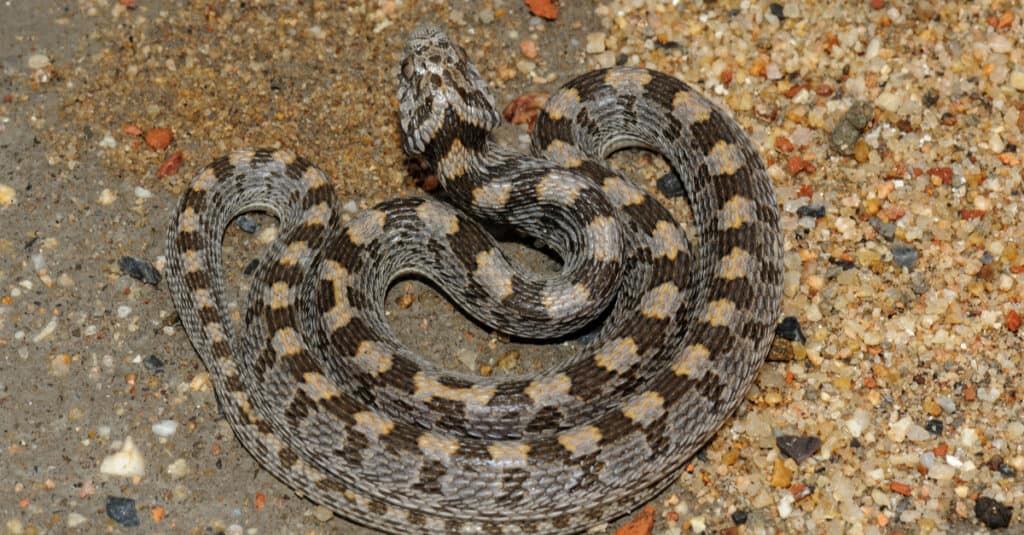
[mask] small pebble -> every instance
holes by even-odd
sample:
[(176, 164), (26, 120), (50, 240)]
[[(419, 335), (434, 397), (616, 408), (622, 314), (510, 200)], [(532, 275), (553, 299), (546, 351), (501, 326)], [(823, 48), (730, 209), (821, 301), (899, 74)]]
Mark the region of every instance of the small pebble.
[(135, 500), (130, 498), (108, 496), (106, 500), (106, 512), (107, 516), (119, 524), (126, 527), (138, 527), (140, 523), (137, 512)]
[(665, 174), (657, 180), (657, 188), (665, 196), (670, 198), (682, 196), (685, 192), (680, 178), (674, 171)]
[(917, 250), (912, 246), (902, 243), (894, 243), (890, 248), (893, 257), (893, 261), (897, 266), (912, 269), (915, 267), (919, 254)]
[(154, 355), (150, 355), (143, 359), (143, 364), (145, 368), (157, 374), (162, 372), (165, 364), (161, 359)]
[(737, 525), (742, 525), (746, 523), (748, 519), (748, 513), (744, 510), (737, 510), (732, 513), (731, 516), (732, 521)]
[(825, 206), (820, 204), (813, 204), (799, 207), (796, 214), (801, 217), (823, 218), (826, 214)]
[(597, 54), (605, 51), (605, 47), (606, 33), (597, 32), (595, 33), (588, 33), (586, 36), (586, 42), (585, 51), (589, 54)]
[(131, 256), (122, 256), (119, 261), (119, 267), (122, 273), (148, 284), (155, 285), (161, 281), (162, 276), (150, 262)]
[(7, 206), (13, 204), (16, 197), (16, 193), (13, 187), (0, 183), (0, 206)]
[(776, 444), (782, 453), (799, 463), (810, 457), (821, 448), (822, 442), (820, 438), (813, 436), (803, 436), (783, 435), (776, 438)]
[(124, 442), (122, 447), (119, 451), (104, 458), (100, 466), (100, 472), (104, 474), (129, 477), (134, 476), (142, 476), (145, 472), (145, 463), (142, 455), (135, 445), (131, 437), (127, 437)]
[(29, 55), (27, 62), (29, 68), (34, 70), (43, 69), (51, 65), (51, 61), (49, 57), (44, 54), (37, 53)]
[(834, 151), (847, 156), (852, 155), (854, 145), (860, 137), (863, 130), (871, 120), (873, 113), (873, 107), (871, 103), (864, 101), (856, 101), (847, 111), (837, 123), (831, 134), (830, 145)]
[(929, 419), (926, 423), (924, 427), (928, 432), (934, 435), (941, 435), (943, 431), (943, 421), (936, 419)]
[(177, 422), (170, 420), (163, 420), (152, 424), (151, 429), (155, 435), (162, 437), (168, 437), (173, 435), (176, 431), (178, 426)]
[(950, 414), (955, 413), (957, 409), (956, 405), (954, 400), (946, 396), (936, 396), (935, 401), (942, 409), (945, 413)]
[(238, 217), (235, 221), (236, 226), (245, 233), (253, 234), (259, 230), (260, 226), (258, 222), (254, 219), (245, 215), (243, 215)]
[(1008, 527), (1012, 517), (1013, 508), (988, 497), (982, 496), (976, 500), (974, 511), (978, 519), (987, 527), (993, 529), (999, 529)]
[(81, 514), (74, 512), (68, 514), (66, 523), (67, 527), (74, 529), (79, 527), (88, 521), (88, 518)]
[(778, 336), (783, 339), (791, 341), (796, 341), (802, 344), (806, 343), (806, 337), (803, 332), (798, 319), (792, 316), (785, 316), (776, 328), (775, 333)]

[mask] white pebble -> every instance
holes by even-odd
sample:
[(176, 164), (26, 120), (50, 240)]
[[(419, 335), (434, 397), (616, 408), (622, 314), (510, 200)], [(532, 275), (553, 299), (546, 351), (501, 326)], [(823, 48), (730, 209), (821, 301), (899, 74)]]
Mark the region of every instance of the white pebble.
[(178, 458), (169, 465), (166, 470), (166, 473), (175, 479), (179, 479), (189, 474), (189, 468), (186, 460), (182, 458)]
[(88, 519), (84, 516), (78, 513), (73, 512), (67, 515), (67, 526), (70, 528), (75, 528), (80, 526), (85, 523)]
[(793, 506), (795, 502), (795, 498), (790, 493), (786, 493), (778, 502), (777, 508), (780, 518), (784, 519), (791, 515), (793, 511)]
[(604, 33), (597, 32), (593, 33), (588, 33), (586, 37), (586, 45), (585, 49), (587, 53), (592, 54), (600, 53), (605, 51), (605, 42), (606, 36)]
[(898, 110), (901, 103), (901, 99), (897, 94), (887, 91), (879, 95), (874, 103), (884, 110), (895, 113)]
[(1024, 92), (1024, 71), (1016, 70), (1009, 75), (1009, 80), (1011, 87), (1020, 92)]
[(976, 429), (969, 427), (962, 427), (959, 436), (959, 441), (961, 445), (967, 448), (972, 448), (978, 443), (978, 434)]
[(173, 435), (176, 431), (178, 424), (172, 420), (163, 420), (152, 425), (151, 428), (154, 434), (163, 437), (168, 437)]
[(130, 436), (126, 438), (122, 447), (119, 451), (104, 458), (100, 466), (100, 472), (104, 474), (119, 476), (140, 476), (144, 475), (145, 462), (141, 453), (134, 444), (133, 440)]
[(137, 198), (142, 199), (148, 199), (152, 197), (152, 192), (147, 189), (137, 185), (134, 189), (134, 194)]
[(865, 410), (857, 408), (854, 412), (853, 416), (845, 421), (847, 429), (854, 438), (860, 437), (862, 433), (868, 426), (871, 420), (871, 414)]
[(350, 213), (354, 213), (358, 211), (357, 203), (353, 200), (350, 200), (345, 202), (342, 206), (343, 210)]
[(35, 70), (42, 69), (50, 66), (51, 62), (49, 58), (44, 54), (37, 53), (29, 56), (28, 59), (28, 68)]
[(112, 135), (107, 134), (100, 140), (99, 145), (102, 148), (115, 148), (117, 145), (116, 139)]
[(109, 206), (116, 200), (117, 196), (114, 192), (107, 188), (104, 188), (101, 192), (98, 198), (98, 203), (104, 206)]
[(946, 464), (937, 464), (931, 468), (928, 473), (928, 477), (929, 477), (938, 481), (946, 481), (951, 480), (954, 476), (956, 471), (953, 467)]
[(913, 420), (909, 416), (905, 416), (891, 425), (888, 433), (887, 434), (889, 438), (895, 442), (900, 443), (904, 441), (910, 428), (913, 424)]
[(117, 317), (123, 319), (132, 313), (132, 309), (130, 306), (124, 305), (120, 305), (117, 309)]

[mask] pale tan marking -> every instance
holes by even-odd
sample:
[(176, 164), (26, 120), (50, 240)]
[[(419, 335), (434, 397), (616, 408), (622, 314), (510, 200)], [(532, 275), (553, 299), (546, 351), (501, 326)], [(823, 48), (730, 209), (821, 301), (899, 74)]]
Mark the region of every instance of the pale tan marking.
[(726, 280), (733, 280), (739, 278), (744, 278), (749, 275), (752, 259), (751, 254), (740, 247), (734, 246), (729, 254), (721, 259), (719, 273), (719, 277)]
[(356, 354), (354, 358), (357, 364), (365, 371), (375, 376), (385, 373), (391, 369), (393, 362), (392, 356), (385, 346), (375, 341), (362, 341), (359, 345)]
[(473, 160), (473, 156), (471, 152), (465, 148), (460, 139), (456, 138), (452, 143), (448, 150), (441, 158), (436, 167), (437, 174), (440, 176), (445, 176), (451, 179), (456, 179), (462, 177), (466, 173), (468, 163)]
[(362, 411), (354, 414), (353, 417), (357, 423), (353, 427), (355, 430), (374, 440), (378, 440), (380, 437), (388, 435), (394, 429), (394, 421), (370, 411)]
[(304, 381), (300, 386), (304, 391), (308, 397), (314, 401), (320, 401), (340, 396), (340, 391), (329, 378), (320, 373), (314, 372), (307, 372), (303, 374)]
[(384, 225), (386, 220), (386, 213), (379, 210), (369, 210), (361, 213), (351, 220), (348, 226), (347, 234), (351, 242), (356, 245), (363, 245), (371, 242), (382, 234)]
[(430, 202), (425, 202), (416, 208), (417, 217), (429, 227), (444, 235), (451, 235), (459, 232), (459, 223), (458, 218), (454, 212), (440, 208), (437, 204)]
[(243, 165), (249, 165), (256, 152), (249, 150), (242, 150), (240, 151), (236, 151), (229, 154), (228, 159), (229, 163), (235, 167), (239, 167)]
[(346, 297), (346, 301), (337, 304), (324, 314), (324, 321), (327, 328), (333, 333), (333, 332), (346, 326), (350, 322), (353, 317)]
[(513, 292), (512, 283), (513, 272), (507, 264), (501, 261), (496, 250), (492, 249), (477, 254), (476, 259), (477, 268), (474, 272), (474, 277), (489, 294), (500, 300), (511, 296)]
[(270, 309), (275, 310), (285, 308), (291, 305), (291, 298), (289, 294), (289, 284), (284, 281), (278, 281), (273, 283), (270, 289)]
[(311, 226), (318, 225), (323, 227), (327, 227), (330, 220), (331, 212), (330, 208), (327, 203), (324, 202), (307, 209), (303, 215), (303, 221), (306, 226)]
[(724, 298), (707, 303), (707, 310), (705, 318), (707, 322), (713, 326), (726, 326), (730, 324), (733, 315), (735, 311), (736, 306), (734, 302)]
[(652, 391), (648, 391), (636, 397), (628, 402), (622, 409), (623, 414), (632, 421), (645, 428), (664, 414), (664, 399), (658, 392)]
[(445, 385), (424, 373), (419, 371), (414, 377), (414, 398), (421, 401), (428, 401), (434, 397), (463, 403), (468, 409), (477, 410), (482, 409), (493, 398), (495, 391), (493, 386), (474, 385), (468, 388), (454, 388)]
[(252, 411), (252, 409), (247, 392), (242, 391), (231, 391), (230, 394), (234, 398), (235, 404), (244, 414), (248, 415), (250, 419), (255, 420), (260, 419)]
[(550, 202), (568, 206), (572, 206), (584, 186), (579, 179), (575, 179), (567, 175), (560, 174), (556, 171), (552, 171), (543, 176), (538, 182), (535, 190), (538, 200), (546, 202)]
[(589, 223), (585, 229), (587, 241), (592, 249), (592, 258), (598, 261), (604, 262), (619, 261), (621, 245), (618, 222), (610, 216), (597, 216)]
[(473, 203), (483, 208), (496, 209), (503, 208), (508, 202), (513, 185), (507, 182), (494, 182), (476, 187), (472, 191)]
[(710, 118), (712, 109), (708, 103), (700, 98), (692, 91), (679, 90), (673, 98), (673, 115), (680, 116), (690, 124), (704, 121)]
[(302, 340), (300, 336), (295, 330), (290, 327), (285, 327), (276, 331), (272, 340), (272, 346), (279, 357), (284, 356), (293, 356), (302, 352), (303, 348)]
[(272, 158), (283, 165), (287, 166), (291, 164), (295, 161), (296, 157), (295, 153), (291, 151), (283, 149), (278, 149), (272, 154)]
[(205, 270), (204, 264), (205, 264), (198, 250), (188, 250), (183, 252), (181, 256), (184, 269), (185, 269), (186, 273), (193, 273)]
[(202, 288), (195, 290), (193, 295), (197, 309), (212, 308), (216, 309), (216, 303), (209, 289)]
[(302, 178), (302, 183), (305, 190), (310, 191), (325, 185), (328, 184), (328, 180), (322, 172), (315, 167), (309, 165), (304, 172)]
[(570, 393), (572, 382), (570, 378), (564, 373), (560, 373), (553, 376), (540, 379), (532, 382), (524, 389), (524, 393), (533, 401), (535, 405), (542, 407), (549, 406), (556, 406), (567, 402), (573, 399)]
[(714, 146), (705, 159), (708, 169), (709, 175), (732, 175), (744, 165), (745, 159), (741, 148), (737, 145), (728, 143), (723, 140), (719, 140)]
[(626, 337), (613, 340), (606, 343), (594, 357), (595, 363), (600, 367), (612, 372), (619, 374), (626, 372), (639, 361), (638, 347), (632, 337)]
[(346, 289), (349, 276), (347, 270), (336, 261), (328, 260), (325, 264), (323, 279), (331, 281), (335, 306), (324, 314), (325, 324), (332, 332), (345, 326), (350, 322), (353, 316)]
[(205, 325), (205, 331), (211, 343), (218, 343), (226, 340), (222, 324), (219, 322), (210, 322)]
[(589, 454), (598, 450), (601, 441), (603, 437), (600, 431), (597, 427), (588, 425), (559, 435), (558, 441), (566, 450), (570, 452), (571, 457), (575, 457)]
[(220, 366), (223, 372), (225, 377), (238, 377), (238, 367), (233, 355), (229, 357), (223, 357), (217, 359)]
[(217, 181), (216, 174), (212, 168), (207, 167), (196, 177), (192, 185), (192, 190), (197, 192), (210, 190)]
[(526, 444), (515, 442), (509, 442), (505, 443), (496, 443), (491, 445), (487, 448), (492, 460), (503, 465), (521, 465), (527, 463), (529, 458), (530, 446)]
[(300, 458), (297, 458), (290, 468), (290, 470), (294, 473), (300, 474), (306, 478), (312, 483), (316, 483), (324, 479), (328, 476)]
[(665, 257), (672, 261), (676, 260), (678, 253), (687, 251), (686, 240), (682, 230), (679, 226), (672, 222), (662, 220), (657, 222), (654, 230), (651, 236), (650, 245), (654, 259), (655, 258)]
[(641, 304), (641, 311), (646, 317), (658, 319), (667, 319), (674, 315), (681, 304), (682, 295), (677, 286), (670, 282), (666, 282), (650, 290), (642, 297)]
[(428, 432), (419, 436), (417, 442), (419, 448), (426, 458), (444, 463), (448, 463), (453, 455), (459, 450), (460, 445), (458, 440)]
[(195, 232), (199, 229), (200, 217), (190, 205), (184, 209), (179, 215), (178, 227), (180, 232), (185, 232), (190, 233)]
[(604, 179), (602, 187), (604, 191), (616, 208), (641, 204), (645, 198), (644, 192), (628, 181), (615, 177), (609, 177)]
[(566, 168), (574, 168), (580, 166), (585, 156), (578, 148), (561, 140), (555, 139), (544, 149), (545, 155), (550, 159)]
[(652, 75), (645, 70), (637, 69), (610, 69), (605, 77), (605, 82), (610, 86), (618, 90), (629, 89), (640, 90), (652, 80)]
[(578, 91), (574, 88), (570, 88), (558, 92), (550, 98), (544, 105), (544, 109), (551, 119), (557, 121), (565, 118), (574, 119), (578, 113), (581, 103)]
[(577, 311), (585, 305), (590, 300), (590, 292), (586, 285), (581, 283), (577, 283), (568, 287), (559, 285), (553, 288), (545, 288), (544, 294), (542, 301), (549, 315), (554, 318), (565, 317)]
[(701, 343), (686, 346), (672, 367), (673, 372), (678, 376), (695, 376), (701, 368), (705, 367), (710, 357), (710, 350)]
[(288, 266), (294, 265), (307, 258), (313, 254), (307, 243), (304, 241), (297, 241), (288, 244), (285, 251), (281, 256), (279, 260), (279, 264)]
[(719, 229), (735, 229), (745, 224), (753, 222), (756, 217), (756, 207), (753, 201), (747, 197), (737, 194), (724, 204), (720, 212), (719, 218), (720, 222)]

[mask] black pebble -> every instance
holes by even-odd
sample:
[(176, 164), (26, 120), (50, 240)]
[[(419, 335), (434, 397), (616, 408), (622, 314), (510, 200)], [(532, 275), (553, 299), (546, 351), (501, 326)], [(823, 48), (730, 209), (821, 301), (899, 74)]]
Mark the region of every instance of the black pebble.
[(810, 436), (801, 436), (783, 435), (776, 437), (776, 443), (782, 453), (793, 459), (798, 463), (808, 458), (820, 449), (822, 442), (818, 437)]
[(150, 262), (131, 256), (122, 256), (119, 261), (119, 267), (121, 272), (135, 279), (152, 285), (156, 285), (161, 281), (162, 277), (156, 269)]
[(772, 2), (774, 3), (769, 4), (769, 9), (772, 14), (777, 17), (780, 21), (785, 19), (784, 12), (784, 8), (781, 4)]
[(797, 319), (792, 316), (785, 316), (776, 328), (775, 333), (778, 336), (786, 340), (793, 341), (797, 341), (802, 344), (806, 342), (806, 338)]
[(830, 264), (837, 266), (845, 270), (852, 269), (856, 267), (854, 262), (839, 259), (837, 258), (831, 257), (828, 259)]
[(927, 107), (931, 108), (938, 102), (939, 96), (937, 92), (933, 87), (924, 94), (923, 99), (923, 104)]
[(138, 527), (140, 524), (136, 508), (135, 500), (128, 498), (108, 496), (106, 502), (106, 512), (108, 516), (119, 524), (126, 527)]
[(238, 228), (244, 232), (251, 234), (255, 233), (259, 228), (259, 224), (253, 219), (244, 215), (237, 218), (235, 222)]
[(143, 361), (145, 368), (155, 373), (160, 373), (163, 369), (165, 364), (161, 359), (154, 355), (151, 355), (146, 357)]
[(937, 419), (929, 419), (924, 426), (926, 430), (930, 433), (934, 435), (942, 435), (944, 426), (942, 421)]
[(992, 498), (984, 497), (979, 497), (976, 502), (975, 507), (975, 513), (979, 520), (988, 527), (994, 529), (1005, 528), (1009, 525), (1012, 515), (1012, 507), (1002, 504)]
[(682, 196), (684, 192), (683, 186), (679, 177), (675, 172), (668, 172), (657, 180), (657, 187), (661, 193), (667, 197), (675, 197)]
[(816, 204), (818, 205), (810, 205), (802, 206), (797, 209), (797, 215), (800, 217), (810, 217), (819, 218), (824, 217), (826, 213), (824, 205)]
[(849, 443), (849, 446), (856, 449), (861, 447), (862, 445), (858, 438), (852, 438)]
[(998, 467), (999, 473), (1006, 477), (1012, 478), (1016, 476), (1016, 473), (1013, 467), (1005, 463), (1001, 463)]
[(746, 523), (748, 519), (748, 513), (743, 510), (738, 510), (733, 512), (731, 516), (733, 522), (737, 525), (742, 525)]
[(621, 53), (616, 56), (616, 63), (615, 61), (616, 66), (621, 66), (625, 65), (628, 61), (629, 60), (629, 56), (627, 54)]

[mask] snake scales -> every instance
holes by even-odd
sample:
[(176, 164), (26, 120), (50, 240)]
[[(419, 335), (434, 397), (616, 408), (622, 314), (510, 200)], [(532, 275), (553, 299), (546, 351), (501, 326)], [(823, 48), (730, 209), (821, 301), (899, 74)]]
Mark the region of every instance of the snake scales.
[[(621, 515), (657, 494), (737, 406), (770, 346), (780, 296), (781, 250), (775, 197), (755, 147), (727, 114), (685, 84), (663, 73), (624, 67), (590, 72), (571, 81), (547, 102), (535, 126), (532, 157), (495, 145), (488, 133), (501, 122), (483, 80), (462, 49), (434, 26), (413, 32), (399, 74), (400, 118), (406, 152), (424, 158), (435, 170), (456, 209), (431, 198), (402, 198), (384, 202), (342, 224), (330, 180), (307, 160), (279, 150), (241, 151), (217, 160), (198, 173), (180, 201), (168, 238), (168, 280), (179, 317), (209, 372), (223, 411), (239, 439), (261, 465), (296, 491), (354, 521), (392, 533), (573, 533)], [(436, 368), (399, 343), (382, 312), (386, 291), (397, 278), (412, 274), (431, 280), (469, 315), (501, 332), (531, 338), (563, 337), (608, 313), (596, 336), (576, 357), (533, 375), (508, 378), (477, 377)], [(242, 326), (232, 327), (226, 304), (220, 242), (232, 218), (255, 209), (276, 214), (281, 230), (255, 271)], [(672, 216), (653, 197), (601, 163), (608, 154), (626, 146), (660, 151), (682, 178), (698, 231), (695, 251)], [(479, 223), (467, 217), (513, 226), (555, 250), (564, 264), (558, 274), (543, 276), (511, 265)]]

